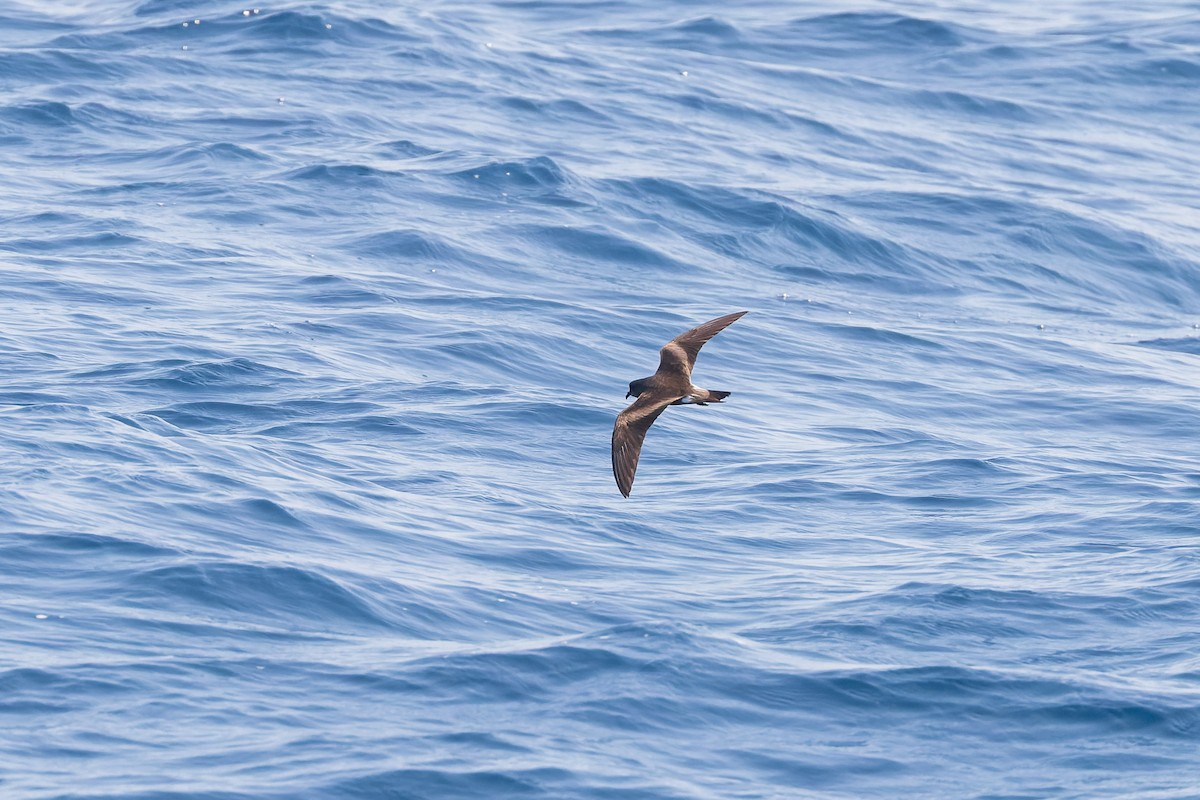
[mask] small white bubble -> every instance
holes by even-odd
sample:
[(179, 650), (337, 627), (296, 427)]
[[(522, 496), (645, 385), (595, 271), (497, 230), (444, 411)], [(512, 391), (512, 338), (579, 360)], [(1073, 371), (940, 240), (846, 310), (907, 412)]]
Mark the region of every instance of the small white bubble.
[(260, 9), (259, 8), (255, 8), (254, 10), (253, 8), (253, 13), (257, 15), (258, 14), (260, 13)]
[(687, 77), (689, 74), (687, 70), (683, 70), (680, 74), (684, 77)]
[(507, 197), (508, 195), (508, 193), (506, 192), (502, 192), (502, 197)]
[(435, 268), (431, 268), (430, 272), (432, 273), (436, 273), (437, 271), (437, 269)]
[(505, 172), (506, 177), (507, 176), (511, 176), (511, 172)]
[(181, 26), (185, 28), (189, 27), (189, 23), (187, 22), (183, 22)]
[(47, 619), (47, 615), (45, 614), (37, 614), (34, 618), (41, 620)]
[(490, 49), (493, 48), (493, 44), (489, 42), (485, 44), (485, 47)]
[(256, 666), (256, 670), (264, 670), (264, 666), (258, 665), (260, 666)]
[(1045, 330), (1045, 325), (1043, 324), (1038, 324), (1037, 327), (1038, 330)]
[(183, 45), (181, 49), (185, 51), (186, 51), (190, 48), (186, 45)]
[(789, 295), (786, 293), (782, 293), (780, 297), (780, 299), (785, 300), (785, 301), (789, 299)]
[(277, 99), (277, 103), (282, 104), (286, 101), (284, 97), (278, 97)]
[(243, 10), (242, 14), (247, 17), (250, 16), (251, 12), (250, 10)]
[(200, 19), (196, 19), (192, 22), (196, 25), (202, 24)]
[(328, 30), (332, 28), (332, 24), (326, 22), (325, 27)]
[(475, 173), (473, 177), (476, 179), (479, 179), (480, 177), (480, 175)]

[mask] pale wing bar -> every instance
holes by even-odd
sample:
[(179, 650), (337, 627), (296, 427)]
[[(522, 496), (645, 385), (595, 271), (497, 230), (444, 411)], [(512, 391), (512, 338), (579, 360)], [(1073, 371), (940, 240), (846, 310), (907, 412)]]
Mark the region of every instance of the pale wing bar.
[(740, 311), (717, 318), (685, 332), (676, 337), (661, 349), (659, 372), (669, 369), (673, 371), (682, 367), (689, 377), (697, 356), (702, 346), (725, 328), (748, 312)]

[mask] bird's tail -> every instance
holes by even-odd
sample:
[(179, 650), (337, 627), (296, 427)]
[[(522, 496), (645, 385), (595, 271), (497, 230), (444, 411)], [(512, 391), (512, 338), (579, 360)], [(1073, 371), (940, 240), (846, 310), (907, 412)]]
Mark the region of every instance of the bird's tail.
[(714, 403), (721, 402), (732, 393), (725, 391), (707, 390), (707, 396), (699, 402), (710, 403)]

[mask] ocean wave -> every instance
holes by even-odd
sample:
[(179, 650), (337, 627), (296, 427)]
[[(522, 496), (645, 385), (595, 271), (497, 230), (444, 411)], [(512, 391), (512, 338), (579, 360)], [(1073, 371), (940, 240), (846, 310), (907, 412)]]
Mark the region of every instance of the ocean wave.
[[(765, 797), (1191, 796), (1200, 713), (1196, 659), (1196, 334), (1200, 302), (1194, 205), (1197, 19), (1184, 0), (1136, 6), (957, 8), (925, 2), (852, 10), (826, 5), (528, 1), (424, 8), (295, 2), (269, 7), (140, 0), (19, 6), (0, 19), (0, 138), (8, 158), (0, 240), (0, 709), (5, 798)], [(632, 497), (621, 498), (611, 478), (610, 437), (630, 381), (655, 370), (663, 344), (697, 324), (740, 309), (750, 312), (703, 347), (692, 380), (731, 393), (725, 403), (668, 407), (647, 434)]]

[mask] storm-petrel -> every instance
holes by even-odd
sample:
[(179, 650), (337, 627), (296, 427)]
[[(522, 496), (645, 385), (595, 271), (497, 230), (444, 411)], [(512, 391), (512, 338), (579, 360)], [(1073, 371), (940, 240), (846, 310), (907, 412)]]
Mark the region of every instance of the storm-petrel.
[(691, 384), (691, 372), (700, 349), (708, 340), (748, 312), (740, 311), (712, 320), (677, 336), (661, 349), (659, 367), (654, 375), (631, 382), (626, 397), (635, 396), (637, 400), (619, 414), (614, 425), (612, 440), (612, 461), (613, 471), (619, 490), (627, 498), (630, 494), (643, 442), (648, 429), (668, 405), (717, 403), (729, 396), (731, 392), (707, 390)]

